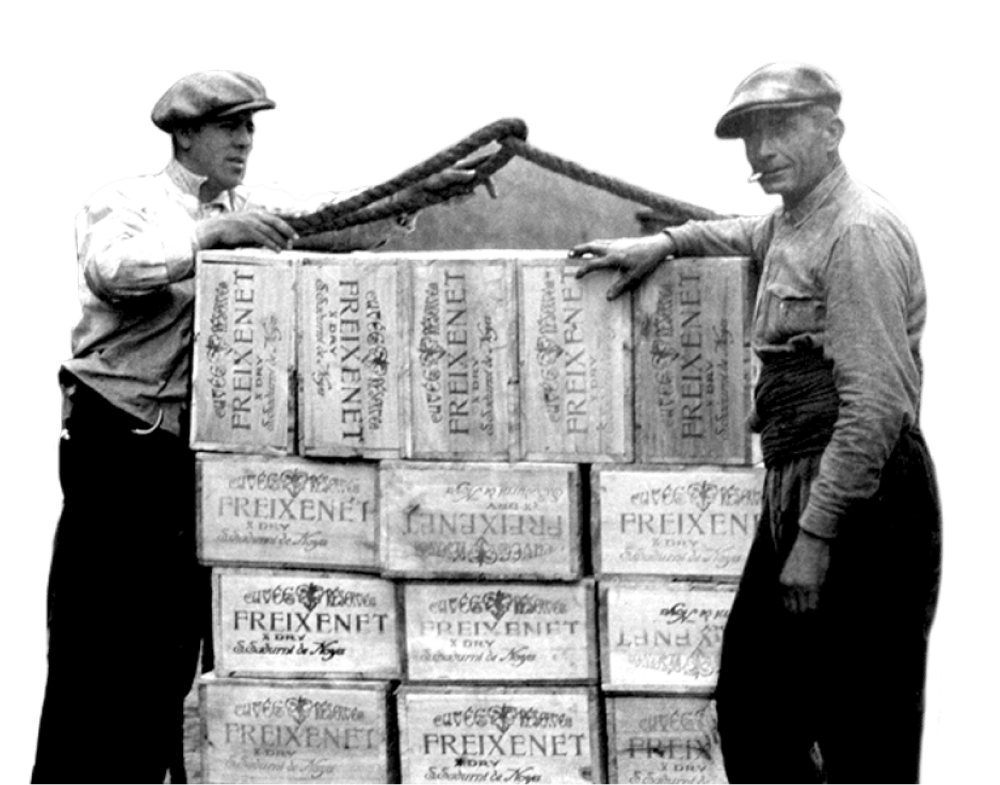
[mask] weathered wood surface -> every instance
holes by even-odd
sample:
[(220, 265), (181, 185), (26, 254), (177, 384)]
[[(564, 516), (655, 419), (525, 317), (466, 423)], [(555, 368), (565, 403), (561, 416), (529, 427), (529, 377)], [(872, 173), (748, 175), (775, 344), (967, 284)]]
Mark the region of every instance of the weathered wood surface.
[(718, 725), (714, 700), (709, 698), (668, 696), (608, 696), (605, 701), (608, 748), (607, 752), (609, 783), (727, 783), (719, 742)]
[(525, 783), (585, 783), (604, 781), (600, 714), (596, 688), (417, 687), (404, 685), (396, 692), (399, 721), (401, 771), (402, 782), (413, 783), (440, 780)]
[(597, 682), (595, 588), (592, 580), (571, 584), (514, 583), (494, 584), (459, 582), (440, 583), (414, 582), (404, 586), (407, 675), (410, 680), (428, 682)]
[(397, 458), (403, 455), (404, 431), (402, 418), (408, 405), (405, 336), (400, 310), (400, 302), (408, 302), (405, 283), (409, 272), (393, 258), (378, 254), (307, 255), (300, 268), (298, 294), (299, 327), (300, 331), (298, 371), (299, 391), (299, 453), (310, 456), (360, 456), (370, 458)]
[(257, 251), (205, 251), (198, 255), (196, 283), (191, 442), (193, 449), (280, 454), (294, 452), (294, 420), (290, 411), (295, 349), (295, 256)]
[(660, 266), (634, 295), (636, 460), (642, 463), (711, 463), (743, 465), (753, 463), (750, 434), (746, 422), (750, 409), (750, 327), (756, 284), (749, 260), (742, 258), (707, 258), (699, 259), (677, 259)]
[(614, 273), (593, 274), (580, 281), (574, 276), (580, 265), (569, 261), (564, 253), (517, 256), (520, 378), (521, 454), (526, 461), (631, 462), (633, 453), (631, 301), (626, 296), (609, 303), (605, 295)]
[(408, 310), (411, 403), (409, 425), (408, 456), (418, 459), (443, 460), (510, 460), (517, 456), (517, 352), (514, 275), (509, 252), (472, 251), (408, 255), (411, 298)]
[(380, 557), (384, 575), (415, 578), (479, 578), (491, 580), (545, 579), (574, 580), (582, 576), (579, 467), (565, 464), (510, 464), (388, 461), (380, 465), (381, 522)]
[(600, 580), (599, 601), (602, 686), (606, 692), (651, 692), (712, 693), (716, 684), (723, 631), (735, 593), (734, 586), (674, 582), (662, 578), (613, 578)]
[(592, 538), (594, 570), (597, 575), (660, 575), (678, 577), (707, 577), (724, 580), (739, 580), (754, 535), (762, 501), (763, 469), (747, 467), (674, 467), (638, 465), (628, 467), (604, 465), (591, 467), (592, 504)]
[(376, 572), (378, 568), (377, 549), (378, 509), (377, 488), (377, 463), (316, 461), (290, 457), (269, 457), (202, 453), (197, 456), (199, 559), (208, 564), (244, 564)]
[(210, 675), (202, 677), (199, 688), (205, 738), (203, 749), (203, 781), (213, 783), (241, 782), (246, 783), (391, 783), (396, 769), (389, 729), (388, 682), (328, 682), (309, 680), (218, 679)]
[(401, 671), (402, 626), (397, 588), (393, 583), (376, 577), (306, 571), (235, 568), (215, 568), (213, 572), (213, 609), (216, 673), (223, 675), (384, 679), (399, 678)]

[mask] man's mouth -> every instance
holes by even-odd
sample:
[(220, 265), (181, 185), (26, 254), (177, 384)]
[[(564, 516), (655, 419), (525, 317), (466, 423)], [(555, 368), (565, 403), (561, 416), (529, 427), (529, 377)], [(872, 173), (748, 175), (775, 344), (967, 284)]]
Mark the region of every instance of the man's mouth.
[(775, 169), (755, 171), (748, 179), (748, 183), (755, 183), (765, 179), (772, 178), (782, 172), (784, 168), (777, 168)]

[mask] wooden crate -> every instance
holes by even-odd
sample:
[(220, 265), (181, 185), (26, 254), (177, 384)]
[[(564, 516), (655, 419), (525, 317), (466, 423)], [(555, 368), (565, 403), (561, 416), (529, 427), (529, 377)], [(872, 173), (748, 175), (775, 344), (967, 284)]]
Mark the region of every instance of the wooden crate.
[(268, 680), (222, 679), (208, 673), (198, 683), (204, 742), (202, 746), (203, 782), (212, 783), (385, 783), (397, 781), (394, 729), (395, 720), (389, 706), (389, 683), (304, 680)]
[(207, 251), (199, 253), (197, 262), (192, 405), (191, 446), (197, 450), (283, 454), (294, 453), (293, 383), (295, 347), (295, 315), (294, 296), (296, 256), (245, 250), (241, 251)]
[(221, 675), (387, 679), (400, 677), (402, 622), (399, 611), (400, 601), (395, 584), (377, 577), (317, 572), (239, 568), (215, 568), (213, 572), (213, 624), (216, 672)]
[(605, 701), (608, 742), (607, 754), (609, 783), (727, 783), (719, 742), (718, 725), (714, 700), (702, 697), (658, 696), (608, 696)]
[(408, 457), (433, 460), (513, 460), (517, 453), (517, 370), (516, 355), (517, 349), (513, 268), (509, 252), (465, 251), (409, 254), (406, 258), (411, 275), (411, 298), (408, 311), (411, 381), (411, 415), (409, 423)]
[(381, 508), (380, 557), (384, 575), (415, 578), (477, 578), (495, 580), (574, 580), (582, 577), (579, 472), (575, 465), (553, 464), (428, 463), (399, 461), (382, 463), (379, 476)]
[(593, 562), (596, 575), (629, 575), (650, 574), (683, 577), (710, 577), (725, 580), (739, 580), (754, 534), (762, 502), (763, 469), (746, 467), (673, 467), (637, 466), (595, 466), (591, 469)]
[(605, 295), (615, 273), (594, 274), (581, 281), (574, 276), (581, 264), (569, 261), (563, 252), (518, 257), (521, 457), (526, 460), (589, 462), (631, 462), (633, 451), (631, 300), (625, 296), (609, 303)]
[(606, 692), (649, 692), (712, 693), (716, 684), (723, 631), (735, 593), (735, 587), (728, 585), (673, 582), (663, 578), (608, 578), (599, 582), (599, 602), (601, 669), (603, 687)]
[(597, 682), (595, 588), (592, 579), (571, 584), (506, 583), (502, 584), (462, 583), (410, 583), (404, 586), (407, 675), (411, 681), (442, 682)]
[(750, 435), (746, 422), (750, 409), (750, 328), (757, 280), (746, 258), (676, 259), (659, 267), (634, 296), (636, 460), (641, 463), (751, 464), (753, 460)]
[(308, 456), (358, 456), (377, 459), (402, 457), (404, 444), (402, 418), (408, 407), (405, 337), (399, 305), (407, 300), (398, 261), (378, 254), (316, 255), (305, 256), (300, 271), (298, 294), (299, 322), (299, 452)]
[(483, 687), (428, 687), (408, 685), (397, 691), (402, 782), (415, 783), (438, 780), (521, 783), (588, 783), (604, 781), (600, 708), (596, 689), (583, 687), (517, 688)]
[(305, 459), (199, 453), (197, 460), (199, 558), (208, 565), (244, 564), (376, 572), (378, 568), (377, 549), (378, 508), (377, 495), (377, 463), (315, 461)]

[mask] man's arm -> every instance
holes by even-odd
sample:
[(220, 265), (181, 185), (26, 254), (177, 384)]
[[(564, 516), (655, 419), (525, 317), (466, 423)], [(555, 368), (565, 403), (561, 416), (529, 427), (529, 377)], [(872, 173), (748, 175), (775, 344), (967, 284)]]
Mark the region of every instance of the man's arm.
[(908, 332), (908, 254), (897, 238), (867, 225), (850, 228), (837, 244), (826, 269), (827, 303), (825, 352), (834, 362), (834, 379), (841, 402), (832, 438), (822, 457), (819, 471), (811, 486), (809, 500), (799, 522), (800, 531), (780, 575), (786, 609), (799, 613), (817, 608), (841, 520), (857, 504), (871, 498), (878, 490), (881, 472), (895, 446), (907, 417), (916, 418), (912, 403), (919, 394), (919, 370), (910, 348)]
[(78, 215), (76, 230), (79, 259), (87, 285), (98, 296), (109, 301), (140, 297), (194, 275), (195, 256), (198, 250), (219, 247), (258, 246), (277, 251), (288, 248), (295, 234), (287, 224), (277, 216), (259, 211), (230, 213), (195, 221), (183, 206), (164, 199), (148, 198), (149, 194), (130, 194), (116, 188), (110, 188), (95, 196)]
[(858, 503), (870, 499), (878, 490), (881, 473), (907, 421), (914, 423), (920, 384), (920, 372), (912, 351), (908, 329), (911, 280), (916, 260), (889, 229), (865, 225), (850, 227), (838, 241), (827, 265), (825, 279), (827, 292), (824, 350), (833, 361), (833, 370), (840, 406), (832, 437), (825, 450), (799, 527), (817, 536), (829, 538), (836, 537), (841, 519)]
[(656, 235), (612, 240), (597, 240), (577, 245), (569, 251), (569, 258), (587, 258), (577, 273), (578, 279), (596, 270), (608, 269), (620, 271), (621, 275), (609, 288), (606, 296), (611, 300), (636, 287), (664, 261), (673, 256), (763, 256), (758, 247), (761, 233), (762, 219), (757, 217), (740, 217), (711, 221), (690, 221), (679, 227), (674, 227)]

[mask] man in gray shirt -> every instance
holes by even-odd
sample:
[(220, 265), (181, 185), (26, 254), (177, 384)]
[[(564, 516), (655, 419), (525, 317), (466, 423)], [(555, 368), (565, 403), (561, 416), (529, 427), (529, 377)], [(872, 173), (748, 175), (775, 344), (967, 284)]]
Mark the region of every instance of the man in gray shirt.
[(926, 318), (926, 295), (918, 254), (910, 233), (886, 201), (850, 178), (838, 154), (844, 126), (838, 115), (841, 93), (835, 81), (822, 70), (796, 62), (760, 67), (740, 84), (715, 130), (720, 139), (742, 138), (755, 179), (766, 193), (780, 195), (783, 205), (768, 215), (689, 223), (652, 237), (584, 243), (569, 254), (588, 258), (579, 273), (615, 268), (623, 273), (607, 294), (616, 298), (671, 256), (744, 255), (762, 267), (751, 340), (761, 365), (751, 426), (760, 433), (767, 470), (762, 517), (725, 633), (717, 697), (721, 739), (727, 774), (732, 782), (808, 782), (823, 777), (832, 782), (913, 782), (918, 777), (927, 641), (936, 605), (940, 571), (940, 508), (933, 465), (918, 427), (922, 369), (919, 346)]

